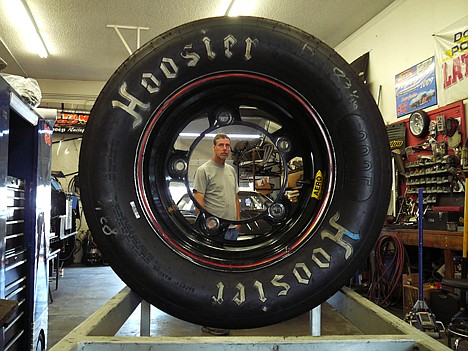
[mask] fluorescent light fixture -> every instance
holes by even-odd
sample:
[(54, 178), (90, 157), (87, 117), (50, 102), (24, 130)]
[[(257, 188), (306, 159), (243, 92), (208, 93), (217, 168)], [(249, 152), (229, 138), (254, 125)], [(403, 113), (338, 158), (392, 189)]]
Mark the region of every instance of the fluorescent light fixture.
[(226, 12), (226, 15), (231, 17), (243, 15), (252, 15), (256, 6), (257, 2), (257, 0), (232, 0)]
[(27, 43), (27, 45), (32, 51), (36, 53), (42, 58), (47, 58), (49, 53), (33, 16), (26, 1), (27, 0), (10, 0), (10, 10), (12, 13), (11, 15), (19, 25), (20, 30), (23, 32), (23, 36)]
[[(251, 139), (260, 138), (261, 136), (262, 135), (252, 134), (233, 134), (227, 133), (228, 136), (232, 139)], [(186, 132), (184, 132), (179, 134), (180, 137), (192, 138), (196, 138), (200, 136), (200, 133)], [(205, 135), (205, 137), (212, 138), (214, 138), (216, 134), (212, 134), (210, 133)]]

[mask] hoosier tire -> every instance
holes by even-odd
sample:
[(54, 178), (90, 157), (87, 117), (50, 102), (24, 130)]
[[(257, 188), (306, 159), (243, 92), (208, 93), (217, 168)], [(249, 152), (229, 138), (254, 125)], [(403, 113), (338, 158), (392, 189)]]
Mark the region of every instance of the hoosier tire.
[[(331, 49), (312, 36), (288, 25), (265, 19), (249, 17), (231, 18), (223, 17), (197, 21), (173, 29), (152, 40), (126, 60), (106, 84), (94, 105), (83, 139), (80, 157), (81, 197), (87, 221), (93, 236), (109, 263), (124, 282), (146, 300), (166, 312), (193, 323), (224, 328), (252, 328), (276, 323), (296, 316), (320, 304), (344, 285), (370, 252), (378, 236), (385, 217), (390, 195), (390, 152), (385, 128), (379, 111), (368, 90), (344, 60)], [(222, 231), (226, 223), (221, 218), (219, 227), (214, 233), (207, 231), (205, 224), (207, 213), (202, 213), (194, 223), (188, 222), (176, 208), (168, 188), (173, 182), (185, 184), (190, 194), (189, 163), (194, 147), (207, 134), (222, 128), (242, 127), (255, 128), (274, 145), (284, 167), (281, 186), (274, 203), (260, 218), (271, 226), (262, 236), (234, 242), (223, 241), (216, 231)], [(288, 171), (285, 165), (295, 158), (302, 160), (303, 181), (299, 184), (297, 201), (291, 202), (286, 197)], [(190, 147), (180, 148), (176, 138), (190, 123), (202, 117), (207, 126)], [(267, 124), (256, 125), (246, 111), (261, 113)]]

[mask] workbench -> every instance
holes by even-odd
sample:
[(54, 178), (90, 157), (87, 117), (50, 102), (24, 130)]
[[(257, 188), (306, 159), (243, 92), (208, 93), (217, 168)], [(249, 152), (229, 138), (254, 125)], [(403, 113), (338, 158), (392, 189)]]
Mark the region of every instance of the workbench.
[[(450, 279), (454, 277), (455, 268), (453, 259), (455, 251), (460, 251), (460, 255), (463, 248), (463, 232), (444, 231), (436, 230), (423, 230), (423, 247), (440, 249), (444, 251), (445, 269), (445, 278)], [(418, 238), (418, 229), (394, 228), (385, 228), (384, 231), (387, 234), (392, 234), (398, 237), (402, 241), (404, 245), (414, 246), (418, 246), (419, 239)]]

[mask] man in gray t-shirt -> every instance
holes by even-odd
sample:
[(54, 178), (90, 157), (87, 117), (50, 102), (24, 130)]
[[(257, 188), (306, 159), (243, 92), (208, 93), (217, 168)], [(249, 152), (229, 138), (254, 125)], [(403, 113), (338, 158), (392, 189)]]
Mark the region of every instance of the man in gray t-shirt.
[[(220, 218), (228, 220), (235, 221), (240, 219), (240, 207), (238, 195), (238, 188), (236, 171), (233, 167), (225, 163), (230, 153), (230, 139), (225, 133), (218, 133), (213, 140), (213, 144), (214, 154), (212, 158), (197, 169), (194, 180), (194, 196), (198, 203), (210, 213)], [(238, 234), (238, 229), (235, 224), (231, 224), (225, 235), (225, 239), (230, 240), (237, 240)]]

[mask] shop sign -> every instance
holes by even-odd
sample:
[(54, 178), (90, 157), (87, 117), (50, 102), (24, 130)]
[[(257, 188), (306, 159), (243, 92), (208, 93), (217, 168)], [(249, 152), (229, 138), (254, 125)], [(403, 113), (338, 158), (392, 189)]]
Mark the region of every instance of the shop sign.
[(83, 134), (85, 127), (89, 117), (89, 114), (85, 113), (74, 113), (62, 112), (58, 114), (57, 119), (53, 127), (54, 133), (64, 133), (79, 134)]
[(408, 114), (414, 111), (426, 108), (437, 104), (436, 78), (435, 75), (435, 65), (434, 56), (396, 75), (395, 80), (396, 108), (397, 118)]
[(465, 17), (451, 25), (439, 33), (434, 34), (436, 57), (436, 70), (440, 105), (444, 106), (450, 103), (468, 98), (468, 16)]

